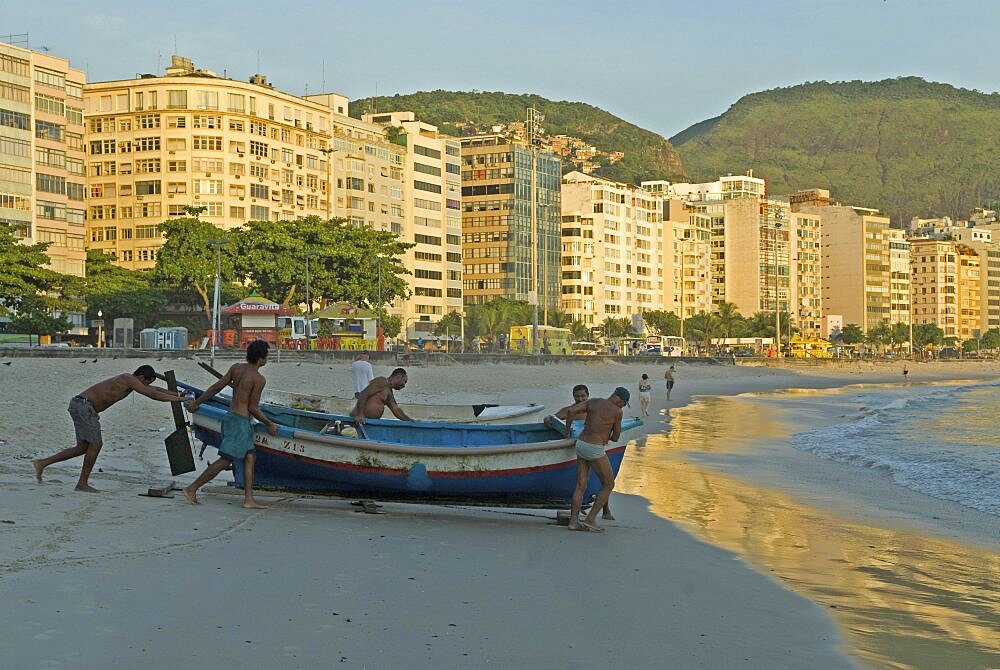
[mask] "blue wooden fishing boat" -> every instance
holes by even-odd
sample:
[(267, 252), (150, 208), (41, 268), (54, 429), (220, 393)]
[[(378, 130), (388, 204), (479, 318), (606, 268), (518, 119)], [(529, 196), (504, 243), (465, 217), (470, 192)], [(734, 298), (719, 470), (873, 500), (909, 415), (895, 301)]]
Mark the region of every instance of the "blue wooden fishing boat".
[[(280, 426), (276, 436), (269, 435), (261, 424), (254, 427), (257, 454), (254, 487), (387, 499), (406, 499), (516, 505), (565, 505), (573, 494), (576, 478), (575, 441), (541, 423), (492, 425), (370, 420), (356, 428), (352, 417), (264, 404), (259, 405), (262, 411)], [(214, 446), (219, 445), (221, 420), (229, 406), (223, 398), (201, 404), (192, 417), (196, 438)], [(610, 446), (607, 451), (614, 473), (618, 473), (626, 448), (624, 441)], [(599, 489), (597, 477), (592, 475), (585, 500)], [(355, 438), (336, 432), (345, 426), (361, 430)], [(638, 418), (623, 421), (623, 431), (643, 424)], [(242, 485), (242, 468), (233, 469), (237, 487)], [(180, 387), (199, 393), (197, 389), (179, 383)]]

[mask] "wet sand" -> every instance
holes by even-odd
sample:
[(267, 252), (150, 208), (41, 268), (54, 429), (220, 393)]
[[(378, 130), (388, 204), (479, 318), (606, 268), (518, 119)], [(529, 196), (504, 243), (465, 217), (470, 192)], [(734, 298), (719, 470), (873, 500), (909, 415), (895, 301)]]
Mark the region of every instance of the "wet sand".
[[(79, 460), (51, 467), (42, 486), (33, 481), (30, 459), (69, 446), (73, 429), (64, 405), (92, 382), (146, 362), (175, 369), (179, 378), (208, 386), (211, 379), (188, 361), (15, 359), (0, 368), (0, 454), (0, 596), (1, 656), (15, 667), (181, 667), (209, 661), (216, 667), (607, 667), (847, 667), (872, 658), (821, 595), (804, 588), (789, 566), (770, 569), (728, 536), (706, 534), (677, 511), (691, 507), (725, 520), (727, 528), (802, 506), (785, 494), (720, 495), (722, 479), (704, 466), (678, 467), (671, 459), (647, 458), (671, 419), (664, 411), (685, 405), (693, 394), (728, 394), (797, 386), (828, 386), (848, 379), (896, 376), (896, 370), (855, 367), (823, 371), (679, 364), (673, 404), (663, 403), (662, 381), (654, 387), (654, 416), (634, 436), (619, 489), (641, 493), (653, 501), (616, 492), (611, 499), (617, 518), (603, 535), (568, 532), (538, 510), (488, 510), (389, 504), (383, 516), (356, 514), (348, 501), (261, 497), (271, 509), (243, 511), (238, 497), (217, 487), (205, 493), (202, 506), (137, 497), (149, 485), (169, 478), (162, 440), (172, 427), (168, 405), (129, 397), (102, 415), (106, 443), (91, 481), (102, 494), (73, 493)], [(642, 371), (660, 381), (663, 365), (580, 364), (542, 367), (504, 364), (412, 368), (406, 401), (544, 403), (552, 411), (566, 402), (573, 383), (588, 382), (594, 395), (607, 395), (619, 383), (634, 388)], [(347, 364), (272, 363), (263, 370), (273, 388), (345, 394), (350, 382)], [(715, 514), (712, 502), (687, 493), (709, 483), (715, 497), (736, 502)], [(831, 575), (829, 588), (852, 592), (857, 586), (847, 575)], [(768, 541), (777, 557), (802, 553), (796, 547)], [(681, 479), (660, 480), (665, 468)], [(929, 367), (916, 374), (946, 375)]]

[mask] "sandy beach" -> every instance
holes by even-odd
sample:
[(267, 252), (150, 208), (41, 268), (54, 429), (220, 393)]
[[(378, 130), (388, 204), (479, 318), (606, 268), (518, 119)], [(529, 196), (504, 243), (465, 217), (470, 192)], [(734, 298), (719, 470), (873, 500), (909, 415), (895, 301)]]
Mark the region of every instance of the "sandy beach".
[[(987, 536), (992, 517), (885, 487), (884, 504), (866, 506), (862, 515), (794, 473), (781, 478), (743, 477), (723, 451), (702, 461), (690, 452), (711, 452), (711, 445), (667, 443), (705, 398), (771, 391), (900, 382), (901, 365), (861, 363), (832, 367), (677, 364), (677, 386), (668, 405), (662, 387), (663, 363), (484, 364), (413, 367), (401, 401), (543, 403), (551, 411), (567, 403), (571, 385), (587, 382), (593, 395), (607, 395), (619, 384), (635, 389), (642, 371), (656, 381), (652, 414), (643, 428), (626, 434), (631, 443), (612, 503), (617, 518), (602, 535), (566, 532), (545, 511), (386, 504), (384, 516), (357, 514), (348, 500), (261, 496), (269, 510), (245, 511), (223, 481), (205, 492), (202, 507), (136, 495), (170, 477), (162, 440), (173, 427), (167, 404), (131, 397), (102, 414), (105, 445), (91, 481), (101, 494), (74, 493), (80, 460), (51, 466), (42, 485), (34, 482), (30, 460), (72, 445), (72, 424), (65, 407), (70, 397), (100, 379), (150, 363), (196, 385), (212, 381), (192, 360), (4, 358), (0, 363), (0, 454), (0, 613), (2, 666), (19, 668), (184, 667), (208, 661), (215, 667), (359, 668), (466, 667), (788, 667), (919, 666), (908, 654), (867, 650), (844, 611), (857, 604), (866, 585), (827, 568), (876, 536), (910, 549), (933, 546), (935, 556), (980, 556), (992, 570), (997, 548)], [(346, 363), (271, 362), (263, 371), (271, 388), (347, 396), (351, 382)], [(911, 365), (910, 382), (1000, 377), (997, 364), (931, 363)], [(759, 519), (776, 517), (826, 536), (801, 544), (774, 541), (788, 529)], [(764, 440), (772, 428), (743, 418), (746, 428)], [(376, 363), (376, 374), (387, 374), (392, 366)], [(706, 489), (711, 491), (711, 513), (704, 507)], [(967, 627), (951, 634), (982, 635)], [(819, 555), (827, 563), (807, 568)], [(195, 474), (174, 478), (187, 484)]]

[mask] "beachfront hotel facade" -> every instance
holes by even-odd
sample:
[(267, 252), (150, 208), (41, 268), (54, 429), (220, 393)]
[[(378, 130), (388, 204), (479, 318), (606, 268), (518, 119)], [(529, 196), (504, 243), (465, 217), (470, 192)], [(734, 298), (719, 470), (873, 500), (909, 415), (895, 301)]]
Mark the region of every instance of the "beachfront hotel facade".
[(562, 193), (562, 291), (561, 308), (566, 314), (590, 327), (598, 326), (607, 318), (626, 318), (652, 310), (673, 311), (674, 277), (664, 266), (665, 246), (675, 244), (673, 230), (663, 222), (663, 198), (638, 187), (574, 171), (563, 176)]
[[(403, 132), (395, 135), (396, 141), (403, 146), (403, 203), (396, 203), (396, 185), (391, 186), (390, 214), (395, 218), (398, 213), (393, 205), (402, 204), (402, 240), (415, 245), (405, 253), (405, 266), (413, 273), (410, 279), (412, 295), (409, 299), (398, 301), (396, 306), (404, 320), (434, 321), (451, 312), (463, 313), (461, 221), (461, 147), (459, 141), (441, 134), (436, 126), (418, 121), (411, 111), (363, 115), (363, 120), (383, 129), (398, 129)], [(385, 186), (377, 185), (379, 191)]]
[[(70, 66), (68, 60), (7, 43), (0, 43), (0, 224), (7, 226), (15, 238), (27, 244), (47, 242), (48, 267), (57, 272), (82, 277), (85, 273), (85, 170), (83, 92), (86, 73)], [(71, 324), (70, 334), (81, 335), (87, 333), (84, 313), (62, 313)]]
[(561, 160), (554, 153), (538, 148), (511, 134), (489, 133), (461, 138), (463, 293), (465, 305), (486, 303), (498, 298), (508, 298), (530, 302), (536, 294), (541, 323), (546, 323), (548, 311), (558, 309), (560, 305)]
[[(276, 90), (263, 75), (253, 75), (247, 83), (221, 77), (210, 71), (195, 68), (191, 60), (174, 55), (165, 76), (141, 75), (136, 79), (93, 83), (85, 86), (87, 166), (87, 246), (114, 254), (120, 266), (143, 270), (152, 268), (164, 241), (156, 226), (168, 218), (188, 216), (188, 206), (205, 207), (199, 218), (227, 230), (251, 221), (275, 221), (317, 216), (325, 219), (341, 217), (355, 224), (394, 232), (405, 242), (416, 242), (425, 255), (456, 253), (455, 237), (417, 236), (411, 159), (406, 145), (390, 140), (386, 126), (348, 117), (348, 98), (331, 93), (299, 97)], [(440, 280), (411, 252), (403, 259), (413, 300), (400, 300), (386, 309), (403, 317), (444, 314), (457, 302), (445, 296), (460, 288), (460, 281), (442, 269)], [(445, 184), (437, 196), (442, 208)]]
[[(61, 273), (83, 277), (85, 270), (85, 241), (84, 108), (83, 93), (86, 73), (69, 66), (69, 60), (0, 42), (0, 223), (6, 224), (16, 237), (27, 243), (48, 242), (49, 268)], [(75, 325), (83, 325), (77, 318)]]
[(911, 256), (910, 245), (906, 238), (906, 232), (902, 229), (890, 228), (885, 231), (886, 239), (889, 249), (890, 273), (890, 309), (889, 324), (896, 324), (901, 323), (910, 325), (912, 316), (911, 307)]

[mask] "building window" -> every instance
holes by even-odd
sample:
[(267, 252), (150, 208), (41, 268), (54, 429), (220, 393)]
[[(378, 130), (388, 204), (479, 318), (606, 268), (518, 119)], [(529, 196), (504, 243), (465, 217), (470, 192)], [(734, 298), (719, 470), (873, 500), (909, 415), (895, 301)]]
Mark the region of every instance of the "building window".
[(214, 136), (193, 136), (193, 150), (203, 150), (222, 151), (222, 138)]
[(170, 90), (168, 93), (167, 109), (187, 109), (187, 90)]
[(152, 180), (148, 181), (135, 181), (136, 195), (142, 196), (145, 195), (153, 195), (161, 193), (161, 180)]

